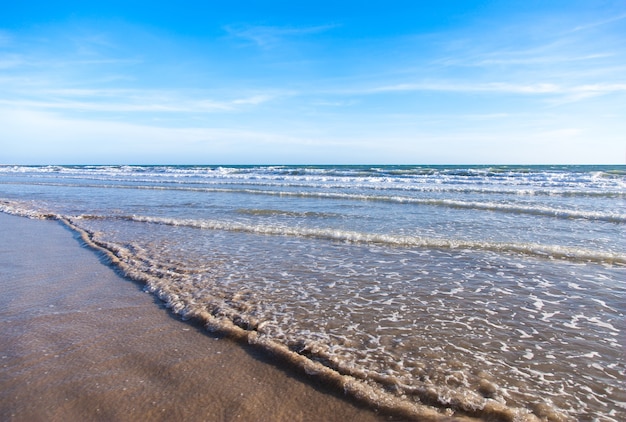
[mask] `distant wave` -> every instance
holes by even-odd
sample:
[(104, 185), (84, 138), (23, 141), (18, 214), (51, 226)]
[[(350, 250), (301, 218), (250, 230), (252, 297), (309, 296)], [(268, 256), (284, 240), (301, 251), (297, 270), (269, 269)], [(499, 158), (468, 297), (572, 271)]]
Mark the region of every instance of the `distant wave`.
[(596, 177), (626, 177), (626, 166), (622, 165), (533, 165), (529, 166), (483, 165), (325, 165), (38, 165), (0, 165), (0, 171), (19, 173), (31, 172), (46, 173), (76, 173), (85, 171), (115, 174), (162, 173), (188, 175), (215, 173), (224, 175), (241, 174), (323, 175), (356, 176), (387, 175), (396, 177), (422, 175), (428, 176), (437, 175), (448, 175), (464, 177), (492, 177), (496, 178), (525, 176), (532, 177), (550, 175), (558, 177), (564, 174), (590, 174)]
[(393, 195), (372, 195), (351, 193), (329, 192), (320, 192), (286, 191), (239, 188), (218, 188), (171, 186), (125, 185), (70, 185), (50, 183), (36, 183), (36, 185), (97, 188), (112, 189), (125, 189), (202, 192), (211, 193), (230, 193), (287, 197), (311, 198), (384, 202), (444, 207), (451, 208), (477, 210), (542, 216), (565, 219), (583, 219), (604, 221), (614, 223), (626, 223), (626, 214), (578, 210), (540, 206), (522, 205), (498, 202), (484, 202), (443, 199), (416, 198), (407, 196)]
[[(490, 186), (476, 187), (475, 183), (465, 186), (466, 182), (458, 183), (444, 179), (411, 179), (392, 177), (330, 177), (256, 174), (202, 174), (202, 178), (198, 179), (192, 174), (179, 175), (170, 173), (147, 174), (141, 173), (91, 173), (69, 172), (61, 174), (53, 172), (42, 172), (29, 177), (71, 180), (89, 180), (103, 182), (159, 184), (163, 188), (179, 185), (226, 186), (230, 185), (255, 187), (325, 189), (357, 189), (383, 191), (396, 191), (430, 193), (449, 193), (526, 196), (583, 197), (594, 197), (603, 198), (626, 197), (626, 180), (623, 185), (601, 186), (590, 188), (589, 184), (578, 182), (568, 187), (564, 185), (545, 186), (541, 183), (532, 182), (511, 184), (505, 183)], [(25, 184), (57, 186), (76, 186), (71, 184), (38, 182), (2, 182), (9, 184)], [(97, 187), (120, 187), (129, 185), (84, 185), (80, 186)], [(592, 179), (613, 179), (610, 177), (596, 177)]]

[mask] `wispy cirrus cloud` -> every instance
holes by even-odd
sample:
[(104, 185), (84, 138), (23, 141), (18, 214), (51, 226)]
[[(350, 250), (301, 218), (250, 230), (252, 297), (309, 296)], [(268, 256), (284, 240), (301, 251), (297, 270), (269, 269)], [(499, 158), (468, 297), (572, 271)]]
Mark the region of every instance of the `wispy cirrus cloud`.
[[(535, 23), (516, 23), (515, 30), (508, 27), (499, 27), (502, 37), (492, 31), (476, 30), (469, 36), (465, 32), (454, 35), (444, 34), (430, 37), (428, 46), (438, 45), (437, 49), (427, 49), (428, 55), (418, 56), (403, 72), (395, 71), (344, 90), (347, 95), (396, 94), (407, 94), (424, 92), (454, 94), (485, 94), (489, 101), (499, 101), (507, 95), (535, 98), (543, 104), (554, 105), (575, 102), (594, 97), (626, 93), (626, 81), (624, 70), (626, 41), (610, 32), (601, 34), (601, 41), (582, 33), (572, 33), (562, 29), (568, 23), (561, 23), (560, 28), (551, 27), (545, 22)], [(624, 20), (626, 14), (579, 27), (590, 28)]]
[(6, 54), (0, 57), (0, 69), (12, 69), (16, 70), (39, 69), (46, 69), (50, 70), (64, 68), (74, 68), (78, 66), (92, 66), (115, 65), (134, 65), (142, 63), (142, 59), (135, 59), (131, 58), (123, 59), (108, 58), (90, 59), (62, 58), (51, 58), (47, 59), (27, 57), (19, 54)]
[(129, 90), (77, 89), (56, 89), (37, 92), (23, 92), (18, 96), (11, 98), (0, 98), (0, 104), (20, 109), (61, 110), (80, 112), (110, 112), (117, 113), (121, 112), (152, 113), (201, 113), (234, 112), (250, 106), (257, 106), (273, 100), (276, 95), (255, 95), (219, 100), (208, 98), (187, 97), (169, 92)]
[(372, 93), (426, 91), (441, 91), (463, 93), (481, 93), (528, 94), (528, 95), (539, 94), (584, 95), (590, 96), (621, 92), (626, 92), (626, 83), (602, 83), (575, 85), (562, 85), (551, 83), (520, 84), (500, 82), (482, 83), (452, 83), (448, 81), (442, 82), (409, 83), (381, 86), (365, 90), (360, 92), (367, 94)]
[(472, 71), (479, 72), (486, 72), (531, 77), (535, 79), (540, 78), (557, 77), (561, 80), (564, 75), (574, 77), (578, 74), (582, 76), (590, 70), (604, 71), (604, 77), (617, 78), (621, 76), (619, 72), (611, 72), (614, 65), (624, 63), (624, 44), (618, 40), (611, 39), (601, 44), (595, 43), (589, 43), (587, 39), (574, 35), (562, 35), (554, 36), (550, 33), (538, 41), (515, 45), (501, 45), (496, 42), (473, 43), (469, 42), (461, 46), (456, 46), (442, 49), (447, 52), (439, 57), (433, 57), (428, 64), (433, 67), (449, 72), (457, 71), (462, 72)]
[[(405, 83), (374, 84), (350, 88), (330, 89), (324, 92), (330, 99), (353, 98), (375, 96), (405, 95), (412, 96), (429, 93), (433, 94), (472, 95), (478, 94), (495, 101), (508, 97), (522, 97), (535, 100), (538, 106), (557, 106), (577, 102), (596, 97), (611, 95), (626, 95), (626, 82), (567, 83), (539, 82), (532, 83), (516, 82), (477, 82), (443, 80), (429, 80)], [(345, 100), (341, 104), (346, 105)]]
[[(33, 47), (25, 41), (21, 41), (29, 46), (18, 53), (0, 51), (0, 105), (26, 110), (53, 111), (58, 113), (89, 112), (112, 113), (185, 113), (189, 114), (227, 112), (236, 112), (260, 106), (281, 96), (285, 92), (251, 89), (228, 89), (178, 88), (169, 84), (142, 84), (143, 74), (152, 70), (149, 63), (138, 57), (121, 57), (112, 53), (98, 53), (95, 49), (89, 53), (70, 51), (56, 54)], [(107, 47), (114, 44), (105, 37), (99, 36), (81, 44)]]
[(497, 82), (487, 83), (456, 83), (448, 81), (440, 82), (407, 83), (379, 86), (363, 91), (372, 94), (378, 93), (401, 92), (430, 91), (434, 91), (464, 93), (478, 93), (483, 92), (515, 94), (538, 94), (555, 93), (561, 90), (557, 85), (549, 83), (523, 84), (517, 84)]
[(571, 32), (576, 32), (590, 29), (602, 26), (616, 22), (621, 20), (626, 19), (626, 12), (613, 17), (592, 22), (576, 26), (576, 27), (571, 30)]
[(591, 63), (600, 59), (609, 59), (617, 54), (613, 52), (601, 52), (577, 54), (571, 54), (560, 52), (547, 53), (540, 54), (527, 51), (496, 51), (470, 57), (447, 57), (433, 62), (438, 65), (449, 66), (480, 67), (505, 66), (525, 66), (552, 65), (585, 62)]
[(325, 25), (296, 27), (265, 26), (253, 25), (230, 25), (223, 27), (230, 36), (244, 40), (263, 48), (271, 48), (277, 45), (284, 40), (325, 32), (339, 26), (334, 24)]
[[(613, 94), (625, 94), (626, 81), (624, 65), (626, 61), (626, 42), (620, 34), (618, 25), (623, 25), (626, 14), (622, 13), (609, 18), (583, 21), (576, 15), (578, 24), (573, 31), (572, 17), (546, 15), (534, 21), (516, 22), (498, 27), (496, 31), (476, 31), (469, 37), (447, 38), (441, 44), (441, 54), (433, 56), (428, 64), (433, 71), (438, 71), (446, 75), (442, 83), (433, 82), (383, 85), (379, 89), (390, 92), (429, 91), (468, 93), (484, 93), (534, 96), (545, 104), (556, 105), (581, 101), (590, 98)], [(427, 75), (418, 75), (415, 80), (438, 80)]]

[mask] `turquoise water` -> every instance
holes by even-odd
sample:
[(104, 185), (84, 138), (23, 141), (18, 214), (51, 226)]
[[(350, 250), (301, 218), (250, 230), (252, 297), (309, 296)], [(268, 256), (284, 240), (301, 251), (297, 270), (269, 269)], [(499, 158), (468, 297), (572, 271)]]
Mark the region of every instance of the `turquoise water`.
[(40, 166), (0, 166), (0, 210), (32, 218), (60, 218), (115, 257), (115, 261), (128, 275), (141, 281), (184, 318), (202, 319), (214, 330), (239, 331), (251, 342), (287, 356), (314, 376), (341, 381), (346, 391), (376, 404), (411, 408), (414, 414), (468, 415), (485, 418), (494, 413), (503, 419), (623, 420), (626, 416), (624, 339), (626, 302), (626, 167), (620, 166)]

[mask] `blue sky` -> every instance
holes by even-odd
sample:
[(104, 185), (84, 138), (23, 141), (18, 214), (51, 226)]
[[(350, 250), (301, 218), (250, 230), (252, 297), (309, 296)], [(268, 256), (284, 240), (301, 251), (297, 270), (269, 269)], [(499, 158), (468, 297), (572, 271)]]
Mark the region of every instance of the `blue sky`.
[(27, 1), (2, 3), (0, 15), (0, 164), (164, 164), (327, 164), (344, 163), (451, 164), (626, 163), (626, 1), (374, 1), (368, 2), (218, 1), (134, 2), (129, 0), (99, 2)]

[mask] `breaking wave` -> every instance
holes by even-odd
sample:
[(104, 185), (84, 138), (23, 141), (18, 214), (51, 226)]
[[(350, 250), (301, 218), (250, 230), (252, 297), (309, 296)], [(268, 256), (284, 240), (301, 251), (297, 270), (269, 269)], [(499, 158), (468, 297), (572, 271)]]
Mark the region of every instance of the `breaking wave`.
[(431, 206), (461, 209), (542, 216), (563, 219), (581, 219), (603, 221), (614, 223), (626, 223), (626, 215), (618, 212), (611, 213), (596, 211), (576, 210), (535, 205), (523, 205), (489, 201), (485, 202), (444, 199), (418, 198), (408, 196), (392, 195), (369, 195), (365, 194), (309, 191), (284, 191), (238, 188), (183, 187), (177, 186), (119, 185), (69, 185), (50, 183), (29, 183), (29, 185), (38, 185), (72, 187), (82, 187), (112, 189), (126, 189), (172, 191), (180, 191), (214, 193), (229, 193), (285, 197), (308, 198), (385, 202), (400, 204)]
[(402, 235), (367, 233), (333, 229), (293, 227), (289, 227), (270, 225), (256, 225), (210, 220), (176, 219), (133, 215), (129, 216), (115, 216), (81, 215), (76, 219), (122, 219), (135, 222), (188, 227), (205, 230), (217, 230), (266, 235), (314, 238), (342, 242), (364, 244), (378, 244), (390, 246), (447, 249), (460, 249), (479, 250), (503, 253), (517, 253), (542, 258), (551, 258), (562, 259), (577, 262), (596, 262), (600, 263), (626, 265), (626, 255), (622, 254), (603, 252), (563, 246), (525, 243), (476, 241)]

